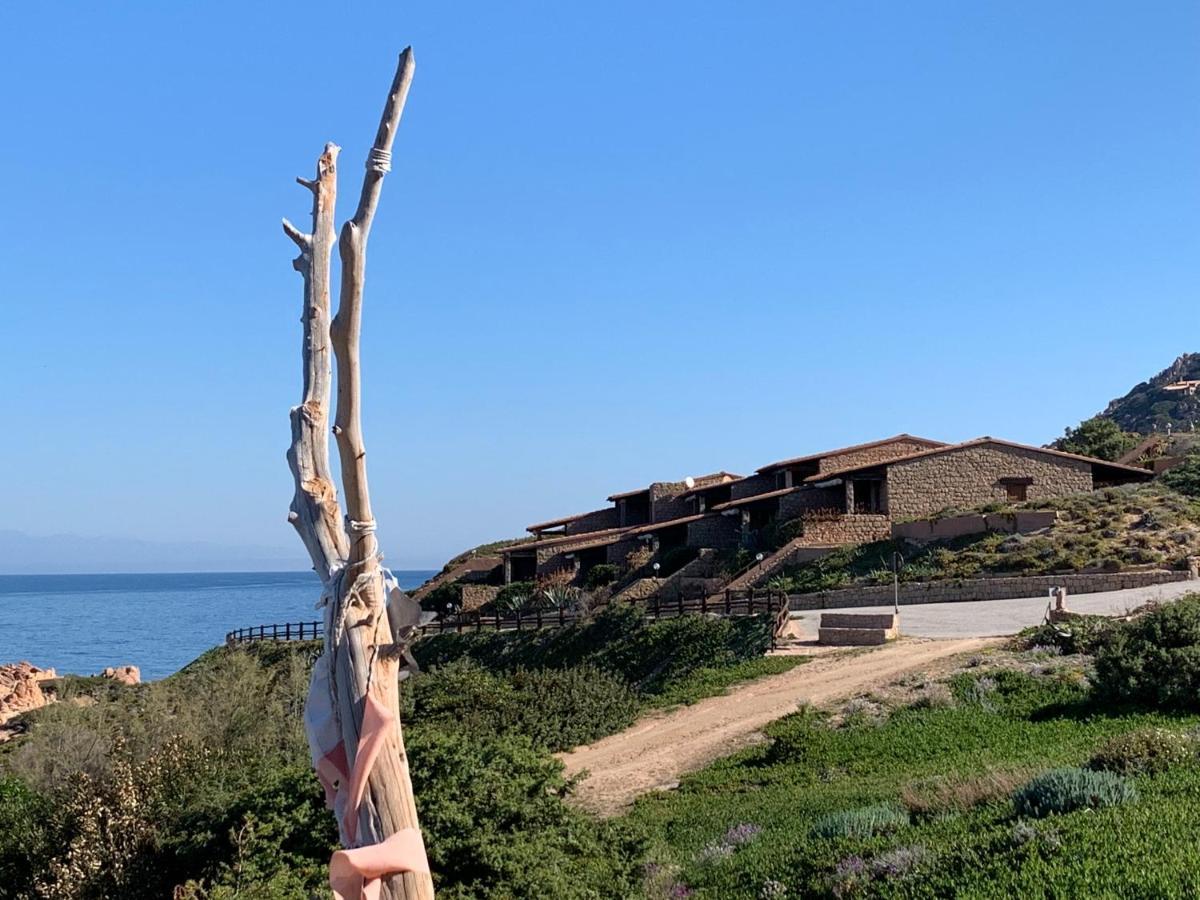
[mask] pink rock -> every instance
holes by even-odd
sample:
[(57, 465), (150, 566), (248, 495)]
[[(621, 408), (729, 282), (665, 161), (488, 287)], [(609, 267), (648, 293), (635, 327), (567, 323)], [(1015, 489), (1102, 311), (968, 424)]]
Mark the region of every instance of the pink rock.
[(140, 671), (137, 666), (129, 665), (113, 667), (106, 667), (101, 674), (104, 677), (112, 679), (126, 685), (135, 685), (140, 683)]

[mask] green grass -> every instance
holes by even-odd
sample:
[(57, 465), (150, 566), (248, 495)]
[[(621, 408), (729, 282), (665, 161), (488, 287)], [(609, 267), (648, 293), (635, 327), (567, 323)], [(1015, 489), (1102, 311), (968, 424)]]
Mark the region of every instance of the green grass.
[(745, 682), (773, 675), (781, 674), (809, 661), (809, 657), (791, 656), (760, 657), (725, 667), (702, 668), (695, 670), (669, 686), (662, 693), (646, 698), (645, 708), (658, 708), (692, 704), (705, 698), (727, 693), (730, 688)]
[[(1195, 727), (1200, 718), (1129, 712), (1117, 715), (1089, 704), (1086, 685), (1072, 673), (1035, 677), (1016, 672), (985, 672), (955, 681), (956, 706), (900, 709), (882, 724), (831, 728), (820, 715), (800, 713), (770, 727), (773, 742), (718, 762), (684, 782), (678, 792), (652, 794), (640, 800), (627, 820), (650, 834), (654, 858), (699, 898), (759, 898), (774, 882), (786, 888), (788, 897), (1192, 897), (1200, 890), (1200, 856), (1195, 853), (1195, 836), (1200, 828), (1200, 768), (1193, 763), (1133, 780), (1142, 799), (1131, 805), (1050, 817), (1031, 826), (1018, 824), (1008, 797), (990, 801), (961, 813), (913, 819), (909, 826), (867, 838), (819, 839), (810, 832), (824, 816), (900, 802), (905, 785), (933, 776), (952, 779), (1023, 768), (1038, 771), (1084, 763), (1100, 743), (1115, 735), (1153, 724), (1181, 731)], [(704, 849), (738, 824), (761, 827), (755, 840), (717, 859)], [(913, 878), (872, 879), (870, 869), (912, 865)]]

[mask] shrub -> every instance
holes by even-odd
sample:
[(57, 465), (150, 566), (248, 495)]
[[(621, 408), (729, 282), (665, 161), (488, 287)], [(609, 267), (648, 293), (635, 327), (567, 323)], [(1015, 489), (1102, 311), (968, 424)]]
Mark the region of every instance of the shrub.
[(1065, 654), (1094, 654), (1120, 624), (1110, 617), (1094, 615), (1081, 615), (1067, 621), (1052, 624), (1048, 623), (1023, 630), (1016, 638), (1016, 645), (1022, 649), (1031, 650), (1037, 647), (1055, 647)]
[(520, 611), (529, 605), (535, 593), (536, 587), (533, 582), (513, 582), (501, 588), (493, 602), (494, 607), (502, 613), (508, 613)]
[(423, 638), (413, 650), (421, 666), (429, 667), (468, 657), (493, 670), (511, 672), (520, 669), (566, 669), (586, 662), (628, 683), (640, 694), (657, 696), (698, 669), (729, 666), (762, 656), (770, 646), (772, 624), (766, 616), (720, 619), (693, 614), (650, 622), (635, 607), (611, 605), (591, 621), (543, 631), (441, 634)]
[(1069, 767), (1049, 771), (1035, 777), (1012, 795), (1016, 815), (1037, 818), (1055, 814), (1063, 814), (1082, 809), (1095, 809), (1123, 804), (1137, 799), (1137, 790), (1122, 777), (1111, 772)]
[(593, 566), (586, 574), (584, 584), (585, 589), (594, 590), (609, 585), (616, 581), (619, 576), (619, 569), (616, 565), (604, 563)]
[(1056, 442), (1057, 449), (1109, 461), (1114, 461), (1132, 449), (1140, 439), (1137, 434), (1126, 432), (1113, 420), (1099, 417), (1095, 417), (1084, 421), (1077, 428), (1068, 428), (1063, 437)]
[(961, 777), (936, 776), (908, 783), (902, 790), (901, 801), (912, 815), (927, 818), (943, 815), (966, 812), (977, 806), (1011, 798), (1015, 790), (1029, 781), (1030, 773), (1026, 770), (1002, 770)]
[(1184, 462), (1168, 471), (1161, 476), (1161, 482), (1168, 487), (1181, 493), (1194, 498), (1200, 498), (1200, 450), (1193, 450), (1187, 456)]
[(438, 728), (414, 727), (407, 734), (414, 790), (419, 800), (422, 827), (431, 837), (427, 845), (439, 897), (456, 899), (501, 897), (587, 898), (638, 895), (645, 849), (641, 836), (623, 824), (596, 820), (562, 802), (568, 791), (560, 762), (534, 749), (529, 743), (513, 737), (497, 738)]
[(1107, 699), (1177, 709), (1192, 709), (1200, 706), (1200, 595), (1193, 594), (1149, 612), (1117, 628), (1096, 654), (1096, 687), (1099, 695)]
[(814, 823), (810, 832), (813, 837), (832, 839), (837, 838), (847, 838), (862, 839), (896, 830), (909, 824), (909, 816), (906, 810), (893, 804), (878, 804), (871, 806), (841, 811), (824, 815)]
[(448, 606), (453, 610), (458, 610), (462, 604), (462, 584), (455, 582), (443, 582), (434, 588), (421, 598), (420, 604), (423, 610), (441, 613), (446, 612)]
[(1158, 727), (1150, 727), (1133, 731), (1110, 739), (1099, 748), (1088, 762), (1088, 767), (1095, 770), (1108, 771), (1123, 775), (1130, 775), (1159, 773), (1175, 765), (1196, 759), (1197, 743), (1195, 736)]
[(473, 734), (497, 736), (523, 735), (534, 745), (558, 752), (619, 730), (633, 721), (639, 708), (636, 696), (624, 682), (593, 666), (577, 666), (562, 670), (517, 670), (506, 677), (488, 671), (469, 659), (454, 662), (413, 678), (405, 694), (412, 706), (411, 722), (457, 728)]

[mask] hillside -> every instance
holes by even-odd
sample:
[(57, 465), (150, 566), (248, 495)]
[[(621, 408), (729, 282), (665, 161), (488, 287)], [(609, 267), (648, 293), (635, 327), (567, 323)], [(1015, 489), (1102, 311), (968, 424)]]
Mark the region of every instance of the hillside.
[[(1185, 569), (1188, 557), (1200, 554), (1200, 502), (1157, 484), (1140, 486), (1110, 489), (1021, 505), (1021, 508), (1051, 509), (1058, 511), (1058, 521), (1043, 532), (1027, 535), (986, 533), (919, 546), (889, 540), (839, 549), (817, 560), (786, 568), (768, 584), (771, 588), (793, 592), (810, 592), (864, 584), (890, 583), (892, 576), (887, 563), (898, 550), (905, 561), (899, 575), (902, 582), (1012, 575), (1035, 575), (1080, 571), (1119, 571), (1128, 567), (1149, 566)], [(1018, 507), (988, 508), (971, 511), (1010, 511)]]
[(1111, 402), (1099, 416), (1113, 421), (1126, 431), (1144, 434), (1166, 431), (1169, 424), (1172, 431), (1188, 431), (1194, 423), (1200, 423), (1200, 393), (1175, 392), (1163, 390), (1167, 384), (1187, 380), (1200, 380), (1200, 353), (1183, 354), (1170, 366), (1149, 380), (1136, 386), (1124, 396)]

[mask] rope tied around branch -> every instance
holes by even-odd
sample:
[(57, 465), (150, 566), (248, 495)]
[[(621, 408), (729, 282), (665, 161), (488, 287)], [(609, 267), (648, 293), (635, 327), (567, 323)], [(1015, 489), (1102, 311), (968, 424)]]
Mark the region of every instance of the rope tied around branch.
[(366, 163), (366, 168), (370, 171), (374, 171), (384, 175), (391, 170), (391, 164), (392, 154), (390, 150), (373, 147), (369, 152)]
[(377, 530), (377, 524), (375, 520), (358, 521), (347, 518), (347, 525), (350, 532), (364, 536), (374, 534)]

